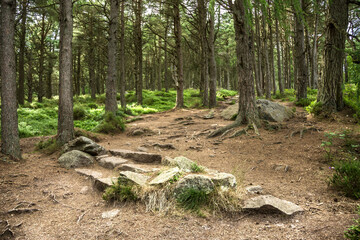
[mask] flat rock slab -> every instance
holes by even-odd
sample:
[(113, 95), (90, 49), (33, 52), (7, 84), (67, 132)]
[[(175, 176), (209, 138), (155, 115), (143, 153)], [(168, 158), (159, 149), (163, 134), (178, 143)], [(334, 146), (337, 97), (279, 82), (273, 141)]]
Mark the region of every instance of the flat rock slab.
[(102, 178), (100, 177), (102, 177), (102, 173), (100, 172), (89, 169), (78, 168), (74, 170), (81, 175), (83, 175), (92, 179)]
[(99, 163), (102, 167), (110, 169), (113, 169), (124, 163), (128, 162), (128, 160), (118, 157), (104, 157), (99, 160)]
[(116, 169), (118, 170), (125, 171), (129, 171), (137, 173), (147, 173), (159, 171), (159, 168), (148, 168), (140, 165), (132, 164), (123, 164)]
[(118, 209), (113, 209), (113, 210), (105, 212), (102, 213), (102, 218), (105, 219), (110, 218), (110, 219), (115, 217), (119, 214), (120, 210)]
[(144, 152), (136, 152), (128, 150), (121, 149), (117, 149), (115, 150), (109, 150), (111, 151), (109, 152), (115, 156), (120, 156), (124, 158), (131, 159), (138, 162), (149, 163), (156, 163), (154, 162), (160, 163), (162, 158), (161, 155), (157, 154), (148, 153)]
[(116, 177), (111, 177), (107, 178), (96, 178), (94, 183), (94, 187), (100, 191), (104, 191), (107, 188), (111, 186), (115, 183), (116, 183), (118, 178)]
[(153, 179), (149, 184), (152, 185), (157, 185), (166, 183), (173, 179), (174, 179), (175, 176), (180, 174), (181, 170), (177, 167), (166, 170)]
[(129, 182), (132, 184), (140, 185), (141, 186), (145, 186), (146, 184), (146, 183), (150, 177), (142, 174), (129, 171), (124, 171), (120, 172), (120, 179), (122, 180), (126, 180), (124, 181)]
[(277, 198), (273, 196), (269, 195), (262, 195), (264, 196), (260, 196), (249, 199), (245, 201), (243, 209), (246, 210), (250, 210), (271, 209), (276, 209), (283, 213), (287, 215), (292, 215), (297, 212), (300, 212), (305, 211), (301, 207), (291, 202)]

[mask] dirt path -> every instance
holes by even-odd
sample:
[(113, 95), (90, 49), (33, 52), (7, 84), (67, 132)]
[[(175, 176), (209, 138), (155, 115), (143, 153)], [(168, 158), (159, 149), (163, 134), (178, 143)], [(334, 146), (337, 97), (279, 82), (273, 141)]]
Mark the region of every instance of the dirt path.
[[(265, 193), (294, 202), (305, 209), (304, 213), (289, 217), (278, 214), (239, 213), (233, 216), (213, 216), (202, 218), (189, 214), (163, 216), (158, 213), (146, 212), (143, 205), (130, 203), (110, 205), (101, 199), (101, 194), (91, 188), (91, 182), (73, 171), (58, 167), (56, 154), (49, 156), (34, 152), (34, 145), (40, 138), (22, 139), (21, 144), (25, 161), (21, 163), (10, 163), (1, 155), (0, 168), (0, 221), (8, 220), (17, 239), (169, 239), (342, 239), (343, 232), (352, 222), (357, 202), (343, 197), (327, 188), (326, 179), (332, 172), (324, 161), (324, 153), (320, 145), (326, 131), (338, 131), (349, 128), (357, 131), (357, 126), (344, 116), (341, 121), (325, 122), (317, 122), (307, 115), (298, 107), (296, 117), (285, 124), (285, 128), (275, 131), (261, 130), (261, 139), (244, 136), (220, 142), (216, 139), (208, 139), (200, 133), (230, 123), (220, 118), (220, 109), (215, 110), (215, 119), (202, 119), (210, 110), (185, 110), (168, 112), (144, 116), (143, 120), (137, 121), (128, 125), (128, 132), (135, 128), (148, 128), (156, 134), (149, 136), (129, 136), (125, 134), (113, 136), (103, 136), (100, 144), (108, 149), (119, 148), (134, 150), (141, 146), (147, 147), (149, 151), (172, 157), (185, 156), (209, 168), (235, 174), (238, 178), (238, 183), (243, 186), (254, 185), (261, 185)], [(302, 139), (297, 135), (291, 138), (287, 137), (291, 132), (305, 127), (313, 126), (324, 131), (305, 133)], [(27, 207), (39, 210), (31, 213), (11, 214), (6, 212), (16, 207)], [(114, 219), (102, 219), (102, 213), (117, 208), (121, 211)], [(152, 143), (172, 143), (176, 150), (167, 150), (151, 147)], [(289, 166), (289, 171), (283, 171), (279, 165)], [(85, 186), (90, 188), (84, 192)]]

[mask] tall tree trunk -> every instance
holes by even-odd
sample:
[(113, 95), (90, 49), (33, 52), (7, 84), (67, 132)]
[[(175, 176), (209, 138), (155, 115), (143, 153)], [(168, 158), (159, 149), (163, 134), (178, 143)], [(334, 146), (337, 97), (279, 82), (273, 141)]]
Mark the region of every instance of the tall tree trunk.
[(284, 86), (282, 77), (281, 60), (281, 54), (280, 43), (280, 39), (279, 35), (280, 35), (278, 24), (278, 19), (276, 19), (276, 42), (277, 54), (277, 58), (278, 76), (278, 82), (280, 93), (283, 94), (284, 92)]
[(133, 1), (134, 6), (135, 18), (134, 34), (135, 39), (134, 44), (135, 42), (135, 57), (136, 65), (135, 63), (136, 69), (136, 90), (137, 102), (140, 106), (142, 104), (142, 100), (143, 78), (143, 62), (142, 41), (142, 31), (141, 27), (142, 19), (142, 0), (135, 0), (137, 1)]
[(258, 124), (258, 114), (256, 108), (255, 101), (255, 97), (254, 82), (252, 74), (252, 65), (251, 54), (252, 40), (249, 34), (249, 30), (250, 28), (248, 20), (246, 16), (246, 10), (244, 4), (244, 0), (236, 0), (232, 7), (232, 10), (234, 22), (236, 49), (238, 78), (239, 96), (239, 109), (237, 117), (236, 122), (241, 123), (251, 123)]
[(28, 66), (27, 79), (27, 89), (28, 89), (27, 93), (28, 93), (27, 97), (27, 101), (31, 103), (33, 99), (33, 64), (32, 66), (33, 61), (32, 56), (30, 52), (28, 52), (27, 57)]
[(307, 97), (307, 80), (308, 72), (306, 64), (305, 48), (304, 31), (304, 16), (303, 18), (302, 13), (304, 10), (304, 4), (303, 0), (298, 0), (301, 7), (302, 11), (301, 13), (300, 11), (295, 9), (296, 30), (295, 33), (295, 53), (296, 62), (295, 60), (297, 74), (294, 76), (296, 77), (297, 89), (296, 96), (298, 101), (301, 99), (306, 99)]
[(76, 80), (77, 84), (76, 85), (77, 87), (75, 93), (76, 91), (76, 95), (80, 95), (81, 78), (81, 46), (78, 47), (77, 58), (77, 67)]
[(256, 7), (255, 8), (255, 19), (256, 33), (256, 37), (257, 55), (257, 60), (258, 68), (257, 66), (258, 72), (258, 78), (257, 82), (259, 83), (259, 90), (257, 94), (258, 96), (262, 96), (263, 94), (263, 77), (262, 68), (261, 51), (261, 47), (260, 30), (260, 26), (259, 22), (258, 11)]
[(176, 102), (175, 108), (182, 108), (184, 107), (183, 86), (184, 82), (183, 75), (183, 63), (182, 46), (181, 42), (182, 38), (182, 33), (180, 17), (180, 8), (181, 0), (175, 0), (174, 4), (173, 5), (174, 30), (175, 40), (176, 62), (176, 69), (177, 73), (176, 80), (176, 87), (177, 91)]
[(345, 75), (344, 73), (345, 77), (345, 83), (349, 83), (349, 79), (348, 66), (347, 55), (345, 52), (344, 63), (344, 67)]
[(45, 26), (45, 11), (42, 15), (41, 27), (40, 46), (39, 66), (38, 73), (39, 73), (38, 92), (38, 101), (41, 103), (44, 95), (43, 80), (44, 64), (45, 46), (46, 33)]
[(210, 81), (209, 102), (209, 107), (212, 108), (216, 106), (216, 83), (217, 73), (215, 57), (215, 0), (211, 0), (209, 6), (210, 17), (209, 24), (209, 67)]
[(265, 69), (264, 80), (265, 78), (265, 91), (266, 97), (267, 99), (271, 99), (271, 82), (272, 84), (271, 78), (270, 69), (268, 45), (268, 40), (266, 28), (266, 20), (265, 15), (266, 9), (265, 11), (265, 6), (263, 6), (262, 21), (263, 42), (264, 59)]
[(47, 76), (46, 83), (46, 98), (51, 99), (52, 97), (52, 76), (54, 64), (54, 46), (50, 46), (51, 49), (49, 53)]
[(58, 125), (57, 140), (58, 144), (62, 145), (66, 143), (74, 138), (73, 111), (73, 101), (72, 78), (72, 44), (73, 30), (72, 7), (72, 0), (60, 0), (60, 48), (59, 71), (59, 100), (58, 121)]
[(200, 42), (201, 49), (200, 54), (200, 67), (201, 71), (200, 90), (200, 95), (202, 99), (202, 103), (204, 107), (208, 105), (208, 95), (209, 85), (208, 64), (208, 49), (206, 35), (206, 25), (207, 13), (206, 15), (207, 9), (205, 1), (206, 0), (197, 0), (198, 22), (199, 26), (198, 27)]
[[(89, 74), (89, 79), (90, 89), (91, 99), (96, 99), (97, 88), (96, 85), (96, 79), (98, 79), (100, 78), (99, 74), (97, 74), (96, 78), (95, 77), (95, 52), (93, 38), (94, 37), (89, 37), (88, 46), (88, 54)], [(90, 22), (88, 28), (89, 26), (89, 35), (92, 36), (94, 33), (93, 29), (94, 25), (94, 18), (91, 14), (89, 17)], [(97, 72), (98, 73), (99, 72), (99, 68)], [(100, 56), (97, 57), (100, 58)]]
[(108, 72), (106, 80), (106, 91), (105, 112), (111, 112), (115, 113), (118, 109), (116, 96), (117, 90), (116, 86), (117, 78), (116, 62), (117, 56), (116, 57), (117, 51), (117, 32), (118, 28), (119, 6), (119, 0), (111, 0), (110, 13), (109, 33), (108, 50)]
[(168, 36), (169, 20), (167, 15), (166, 18), (166, 23), (164, 37), (164, 79), (165, 91), (168, 92), (170, 86), (168, 76), (168, 53), (167, 42)]
[(158, 48), (158, 52), (157, 69), (156, 67), (157, 71), (157, 88), (160, 92), (162, 89), (162, 83), (161, 78), (162, 66), (161, 61), (162, 57), (161, 56), (161, 52), (162, 42), (160, 37), (158, 37), (158, 44), (159, 44)]
[(346, 33), (348, 22), (348, 0), (331, 0), (329, 3), (329, 10), (326, 28), (325, 53), (325, 63), (323, 80), (320, 91), (319, 98), (323, 105), (323, 110), (326, 112), (331, 112), (341, 110), (343, 106), (342, 86), (343, 82), (343, 68)]
[(125, 0), (121, 0), (121, 20), (120, 39), (120, 98), (121, 106), (124, 110), (126, 107), (125, 88), (126, 81), (125, 80), (126, 73), (125, 70)]
[(2, 48), (1, 55), (1, 125), (1, 152), (7, 155), (9, 155), (17, 159), (21, 159), (21, 153), (19, 141), (18, 122), (16, 92), (16, 77), (14, 39), (14, 35), (15, 27), (14, 29), (16, 6), (16, 0), (1, 0), (1, 44)]
[(268, 26), (269, 32), (269, 36), (270, 42), (269, 40), (270, 46), (269, 60), (270, 64), (270, 75), (271, 77), (273, 94), (275, 95), (277, 90), (276, 85), (275, 75), (274, 58), (274, 50), (273, 35), (273, 31), (272, 26), (273, 22), (271, 14), (271, 10), (269, 8), (269, 21)]
[(19, 58), (19, 70), (18, 91), (18, 103), (21, 105), (25, 104), (24, 103), (25, 93), (24, 89), (25, 77), (25, 60), (24, 62), (25, 56), (25, 49), (26, 29), (27, 9), (27, 0), (22, 0), (22, 4), (21, 23), (20, 37)]
[(312, 52), (311, 67), (311, 87), (315, 89), (316, 87), (317, 89), (318, 82), (318, 78), (317, 59), (317, 36), (318, 20), (319, 16), (317, 8), (315, 8), (315, 18), (314, 35)]

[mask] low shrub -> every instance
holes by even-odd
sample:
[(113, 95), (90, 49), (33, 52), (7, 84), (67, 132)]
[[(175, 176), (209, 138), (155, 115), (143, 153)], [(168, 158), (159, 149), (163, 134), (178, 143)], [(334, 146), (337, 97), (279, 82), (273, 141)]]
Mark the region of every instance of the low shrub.
[(356, 159), (347, 160), (339, 161), (334, 162), (332, 169), (335, 170), (331, 178), (330, 176), (329, 182), (330, 186), (337, 190), (344, 192), (345, 196), (350, 197), (356, 199), (360, 199), (360, 161)]
[(310, 105), (311, 104), (311, 100), (308, 98), (303, 98), (301, 99), (300, 99), (297, 101), (295, 103), (296, 106), (300, 106), (305, 107)]
[(180, 206), (185, 209), (188, 210), (196, 211), (200, 209), (200, 207), (205, 206), (209, 203), (209, 194), (203, 190), (196, 189), (192, 188), (189, 188), (184, 190), (175, 198)]
[(119, 116), (116, 116), (114, 113), (110, 112), (106, 112), (104, 116), (104, 120), (98, 125), (94, 128), (94, 131), (100, 133), (110, 134), (114, 134), (122, 132), (125, 130), (125, 124), (123, 118)]
[(102, 196), (104, 200), (109, 201), (122, 201), (120, 202), (129, 201), (136, 201), (138, 198), (136, 194), (134, 193), (132, 185), (129, 185), (124, 182), (119, 178), (117, 183), (114, 184), (107, 188)]
[(35, 145), (35, 149), (36, 151), (40, 151), (50, 155), (51, 154), (61, 149), (61, 146), (57, 143), (56, 138), (57, 137), (51, 137), (53, 138), (49, 138), (46, 140), (42, 140)]
[(73, 109), (73, 116), (74, 120), (81, 120), (85, 118), (86, 116), (86, 111), (83, 106), (79, 105), (75, 105)]

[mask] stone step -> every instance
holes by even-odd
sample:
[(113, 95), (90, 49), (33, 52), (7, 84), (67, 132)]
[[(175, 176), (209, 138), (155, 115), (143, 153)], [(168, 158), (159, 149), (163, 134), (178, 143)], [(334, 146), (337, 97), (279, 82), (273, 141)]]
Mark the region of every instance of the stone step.
[(128, 150), (120, 149), (116, 149), (112, 150), (109, 150), (109, 152), (115, 156), (119, 156), (124, 158), (133, 160), (137, 162), (148, 163), (160, 163), (162, 158), (162, 156), (158, 154), (149, 153), (143, 152), (136, 152)]
[(81, 175), (83, 175), (91, 179), (96, 179), (101, 178), (103, 174), (101, 172), (95, 171), (91, 169), (76, 168), (75, 171)]
[(122, 179), (126, 181), (130, 181), (131, 183), (136, 184), (141, 186), (145, 186), (146, 184), (146, 183), (150, 177), (148, 176), (133, 172), (127, 171), (122, 171), (124, 172), (120, 172), (120, 179)]
[(99, 165), (100, 165), (105, 168), (112, 169), (113, 169), (127, 162), (128, 162), (128, 160), (118, 157), (106, 157), (99, 159)]
[(160, 170), (160, 168), (154, 168), (146, 166), (134, 164), (122, 164), (121, 166), (117, 167), (117, 170), (124, 171), (129, 171), (137, 173), (148, 173), (155, 172)]
[(94, 183), (94, 187), (98, 190), (100, 191), (104, 191), (107, 188), (111, 186), (115, 183), (116, 183), (118, 178), (116, 177), (109, 177), (107, 178), (96, 178)]

